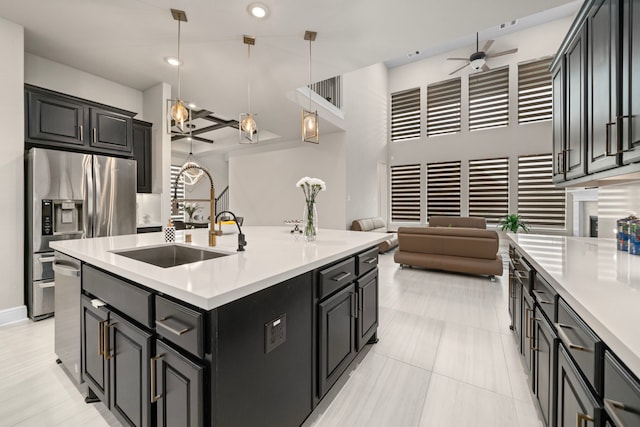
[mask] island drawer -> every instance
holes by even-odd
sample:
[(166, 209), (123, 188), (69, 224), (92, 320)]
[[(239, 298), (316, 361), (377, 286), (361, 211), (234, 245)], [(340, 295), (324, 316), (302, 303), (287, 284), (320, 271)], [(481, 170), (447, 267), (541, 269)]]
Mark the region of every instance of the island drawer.
[(370, 271), (376, 267), (378, 263), (378, 246), (371, 249), (356, 255), (357, 265), (357, 275), (360, 276)]
[(150, 328), (153, 328), (153, 318), (152, 314), (153, 302), (153, 295), (149, 292), (138, 287), (119, 278), (85, 264), (82, 265), (82, 286), (83, 290), (96, 297), (136, 321)]
[(351, 257), (319, 272), (319, 298), (322, 299), (328, 296), (354, 280), (356, 276), (356, 265), (355, 258)]
[(155, 300), (155, 320), (156, 332), (161, 336), (200, 358), (204, 358), (204, 314), (194, 310), (161, 296), (157, 296)]
[(542, 310), (551, 322), (556, 322), (556, 300), (557, 294), (553, 287), (539, 274), (535, 274), (533, 285), (532, 293), (536, 301), (540, 306)]
[(632, 426), (640, 426), (640, 383), (617, 359), (611, 352), (606, 351), (604, 358), (604, 406), (607, 413), (614, 422), (617, 427)]
[(598, 394), (602, 395), (602, 365), (604, 346), (602, 341), (562, 298), (558, 299), (558, 317), (555, 325), (559, 337), (575, 361), (577, 366)]

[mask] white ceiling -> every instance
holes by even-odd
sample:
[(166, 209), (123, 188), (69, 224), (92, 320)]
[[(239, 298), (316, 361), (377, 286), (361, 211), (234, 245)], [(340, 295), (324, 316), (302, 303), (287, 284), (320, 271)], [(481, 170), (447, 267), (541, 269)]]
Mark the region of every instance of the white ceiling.
[[(471, 43), (475, 31), (489, 28), (508, 21), (534, 15), (540, 20), (549, 20), (549, 15), (537, 13), (564, 5), (571, 9), (562, 16), (575, 12), (580, 0), (395, 0), (264, 0), (270, 9), (269, 17), (260, 21), (246, 12), (248, 0), (0, 0), (0, 16), (24, 26), (26, 51), (143, 91), (162, 81), (177, 85), (176, 69), (166, 64), (162, 58), (177, 54), (177, 23), (170, 14), (169, 8), (185, 10), (189, 21), (182, 24), (182, 97), (222, 116), (235, 117), (246, 109), (247, 51), (242, 41), (242, 34), (256, 35), (256, 44), (252, 49), (252, 109), (259, 114), (259, 128), (279, 136), (271, 141), (299, 138), (300, 109), (285, 96), (308, 81), (308, 42), (303, 40), (304, 30), (318, 31), (318, 36), (313, 45), (313, 80), (317, 81), (384, 61), (390, 66), (400, 65), (408, 52), (420, 50), (419, 59)], [(229, 146), (236, 136), (216, 140), (210, 148)], [(332, 130), (332, 126), (323, 126), (325, 132)]]

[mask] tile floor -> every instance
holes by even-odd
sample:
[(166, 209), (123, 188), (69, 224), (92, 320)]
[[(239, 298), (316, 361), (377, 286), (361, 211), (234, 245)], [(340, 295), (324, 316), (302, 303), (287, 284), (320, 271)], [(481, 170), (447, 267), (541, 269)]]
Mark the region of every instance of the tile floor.
[[(413, 426), (452, 427), (467, 425), (517, 427), (542, 426), (532, 399), (514, 340), (508, 327), (506, 274), (492, 282), (486, 278), (397, 267), (392, 254), (380, 255), (380, 310), (379, 343), (367, 347), (354, 362), (354, 368), (344, 375), (305, 423), (303, 427), (376, 426), (409, 427)], [(26, 322), (0, 328), (0, 426), (119, 426), (102, 404), (87, 405), (69, 379), (55, 363), (53, 340), (54, 318), (38, 322)]]

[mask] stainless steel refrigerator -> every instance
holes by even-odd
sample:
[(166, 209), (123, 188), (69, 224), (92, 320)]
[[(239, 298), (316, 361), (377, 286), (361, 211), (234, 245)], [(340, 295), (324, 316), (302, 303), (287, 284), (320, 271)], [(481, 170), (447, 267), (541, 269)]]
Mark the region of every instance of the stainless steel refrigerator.
[(31, 148), (27, 154), (26, 177), (27, 201), (26, 241), (27, 254), (25, 258), (27, 277), (25, 283), (27, 304), (29, 315), (34, 321), (54, 314), (55, 285), (53, 268), (54, 254), (49, 245), (51, 241), (69, 239), (131, 234), (136, 233), (136, 160), (37, 148)]

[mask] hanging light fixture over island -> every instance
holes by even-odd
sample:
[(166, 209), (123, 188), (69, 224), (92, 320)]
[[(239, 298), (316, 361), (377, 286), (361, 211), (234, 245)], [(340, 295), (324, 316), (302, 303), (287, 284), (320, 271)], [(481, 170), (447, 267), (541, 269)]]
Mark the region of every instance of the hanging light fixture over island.
[(311, 43), (316, 40), (317, 32), (311, 31), (305, 31), (304, 40), (309, 40), (309, 83), (308, 87), (309, 95), (309, 110), (302, 109), (302, 141), (319, 144), (318, 121), (318, 115), (317, 111), (312, 111), (311, 84)]

